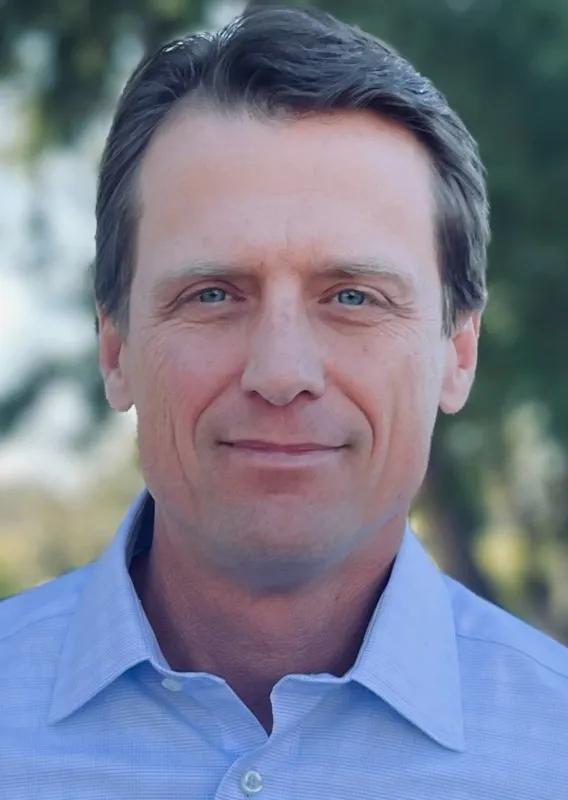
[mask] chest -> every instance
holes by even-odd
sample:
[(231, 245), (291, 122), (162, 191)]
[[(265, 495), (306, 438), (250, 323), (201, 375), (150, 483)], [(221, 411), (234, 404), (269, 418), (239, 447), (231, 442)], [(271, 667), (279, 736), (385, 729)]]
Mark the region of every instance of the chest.
[(386, 708), (383, 714), (349, 714), (330, 716), (313, 711), (298, 723), (276, 729), (269, 739), (243, 721), (219, 717), (192, 721), (182, 716), (135, 720), (79, 727), (68, 724), (36, 731), (12, 729), (9, 736), (0, 728), (0, 796), (16, 800), (131, 800), (155, 800), (185, 798), (196, 800), (241, 800), (248, 797), (260, 800), (348, 800), (480, 800), (555, 800), (563, 795), (568, 769), (563, 776), (553, 765), (562, 763), (561, 753), (548, 752), (548, 762), (535, 757), (533, 741), (500, 741), (487, 738), (461, 754), (443, 747)]

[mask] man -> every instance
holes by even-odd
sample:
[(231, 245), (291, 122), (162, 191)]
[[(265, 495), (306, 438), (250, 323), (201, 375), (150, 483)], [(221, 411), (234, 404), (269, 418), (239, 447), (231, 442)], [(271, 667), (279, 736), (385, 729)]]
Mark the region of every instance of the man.
[(16, 800), (47, 798), (267, 798), (435, 800), (565, 798), (568, 775), (568, 655), (561, 646), (470, 593), (437, 571), (405, 523), (423, 478), (438, 409), (453, 415), (466, 403), (475, 372), (489, 233), (483, 172), (474, 141), (440, 94), (402, 58), (373, 38), (312, 10), (281, 8), (252, 11), (217, 35), (188, 37), (165, 47), (138, 68), (121, 98), (102, 161), (97, 207), (96, 295), (102, 372), (110, 405), (118, 411), (137, 408), (140, 459), (148, 490), (137, 499), (108, 550), (97, 563), (6, 602), (0, 608), (0, 796)]

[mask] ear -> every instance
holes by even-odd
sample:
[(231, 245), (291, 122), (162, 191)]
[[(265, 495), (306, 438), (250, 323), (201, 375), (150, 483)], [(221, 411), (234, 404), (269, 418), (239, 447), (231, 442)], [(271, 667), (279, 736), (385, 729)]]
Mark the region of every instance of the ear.
[(126, 338), (119, 330), (116, 324), (99, 310), (97, 314), (98, 318), (99, 342), (99, 364), (104, 380), (106, 396), (110, 406), (117, 411), (124, 412), (129, 410), (133, 404), (129, 383), (127, 366), (128, 362), (128, 354)]
[(446, 414), (454, 414), (461, 410), (467, 401), (474, 380), (477, 363), (478, 345), (481, 315), (479, 311), (464, 317), (460, 322), (447, 344), (444, 374), (440, 403), (440, 409)]

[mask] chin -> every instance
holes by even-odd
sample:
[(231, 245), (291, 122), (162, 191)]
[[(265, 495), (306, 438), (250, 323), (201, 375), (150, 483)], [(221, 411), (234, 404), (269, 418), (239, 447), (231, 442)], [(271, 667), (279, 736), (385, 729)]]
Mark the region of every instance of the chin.
[(222, 560), (217, 566), (232, 582), (247, 588), (253, 594), (263, 595), (276, 594), (281, 595), (293, 592), (314, 583), (333, 568), (342, 559), (325, 558), (322, 554), (312, 555), (307, 553), (281, 552), (271, 552), (267, 549), (263, 551), (255, 550), (239, 551), (225, 551)]
[(211, 558), (223, 572), (254, 590), (279, 592), (295, 589), (316, 580), (323, 574), (346, 559), (356, 547), (363, 524), (361, 519), (338, 509), (320, 509), (322, 513), (317, 513), (317, 508), (303, 506), (302, 512), (289, 508), (287, 514), (277, 513), (267, 503), (259, 513), (251, 513), (252, 509), (241, 509), (223, 519), (209, 520), (209, 533), (202, 529), (201, 535)]

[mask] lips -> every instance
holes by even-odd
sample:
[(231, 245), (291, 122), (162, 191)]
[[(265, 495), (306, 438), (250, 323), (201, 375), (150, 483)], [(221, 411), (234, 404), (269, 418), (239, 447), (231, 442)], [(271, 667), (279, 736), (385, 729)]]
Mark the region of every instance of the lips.
[(342, 446), (326, 445), (320, 443), (308, 442), (286, 443), (249, 439), (242, 439), (221, 442), (222, 445), (239, 450), (262, 453), (270, 453), (292, 455), (300, 455), (319, 452), (336, 451), (343, 448)]

